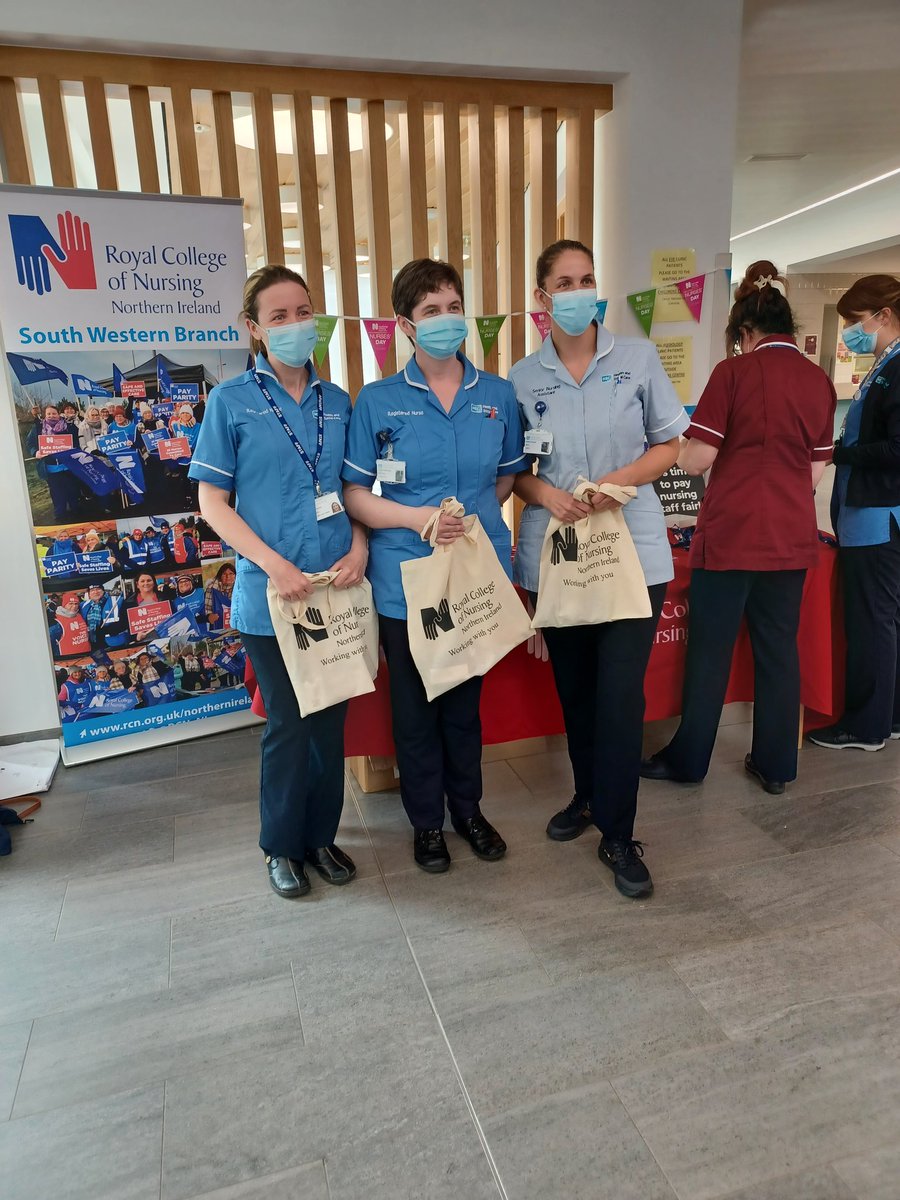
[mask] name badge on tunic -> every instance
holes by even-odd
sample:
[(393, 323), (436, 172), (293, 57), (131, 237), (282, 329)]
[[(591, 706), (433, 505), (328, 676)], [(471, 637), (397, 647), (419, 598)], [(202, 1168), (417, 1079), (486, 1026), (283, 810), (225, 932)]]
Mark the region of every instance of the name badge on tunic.
[(391, 458), (381, 458), (376, 461), (376, 477), (379, 482), (393, 484), (401, 484), (406, 482), (406, 466), (405, 461), (398, 460)]
[(338, 494), (337, 491), (330, 491), (315, 497), (315, 508), (317, 521), (322, 521), (345, 511)]
[(524, 453), (540, 456), (547, 456), (552, 452), (553, 440), (553, 435), (551, 431), (538, 427), (526, 431), (524, 438)]

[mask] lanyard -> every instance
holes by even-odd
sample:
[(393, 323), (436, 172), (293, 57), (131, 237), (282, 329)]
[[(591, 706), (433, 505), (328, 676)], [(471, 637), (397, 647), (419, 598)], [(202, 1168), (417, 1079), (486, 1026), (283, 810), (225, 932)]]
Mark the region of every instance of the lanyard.
[(315, 457), (311, 462), (307, 453), (287, 421), (281, 408), (270, 392), (260, 373), (254, 371), (254, 379), (264, 397), (277, 417), (302, 461), (312, 475), (316, 496), (322, 496), (317, 470), (322, 454), (324, 442), (324, 400), (322, 387), (318, 379), (312, 382), (317, 394), (317, 432)]
[(857, 394), (854, 398), (864, 399), (873, 378), (884, 363), (893, 357), (900, 349), (900, 344), (896, 342), (886, 347), (885, 349), (873, 364), (859, 388)]

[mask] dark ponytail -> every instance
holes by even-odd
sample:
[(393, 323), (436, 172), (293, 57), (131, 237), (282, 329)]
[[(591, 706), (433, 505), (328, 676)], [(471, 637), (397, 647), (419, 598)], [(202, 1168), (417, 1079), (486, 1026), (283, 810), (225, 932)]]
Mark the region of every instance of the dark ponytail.
[(770, 260), (759, 260), (748, 267), (743, 279), (735, 288), (734, 299), (726, 329), (726, 350), (731, 353), (743, 330), (764, 335), (781, 334), (792, 336), (796, 334), (797, 327), (790, 304), (781, 289), (786, 289), (786, 281)]

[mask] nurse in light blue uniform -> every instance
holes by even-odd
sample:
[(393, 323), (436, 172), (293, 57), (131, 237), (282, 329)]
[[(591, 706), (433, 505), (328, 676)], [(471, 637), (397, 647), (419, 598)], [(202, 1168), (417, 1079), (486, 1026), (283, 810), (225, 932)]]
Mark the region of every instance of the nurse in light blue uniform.
[[(516, 583), (537, 593), (541, 548), (550, 517), (571, 523), (591, 511), (572, 496), (578, 477), (637, 487), (637, 496), (623, 511), (644, 571), (652, 613), (649, 618), (543, 631), (563, 709), (575, 784), (574, 801), (552, 817), (546, 832), (557, 841), (577, 837), (593, 821), (601, 831), (600, 858), (613, 872), (618, 890), (633, 898), (650, 894), (653, 885), (634, 836), (644, 711), (643, 679), (667, 585), (674, 572), (662, 509), (652, 483), (676, 462), (680, 435), (690, 423), (652, 343), (644, 338), (614, 338), (597, 319), (593, 253), (580, 242), (560, 241), (547, 248), (537, 261), (535, 299), (552, 316), (551, 331), (539, 350), (517, 363), (510, 373), (524, 421), (526, 450), (533, 451), (537, 473), (519, 476), (515, 491), (527, 504), (519, 528), (515, 568)], [(595, 509), (616, 507), (610, 498), (597, 494), (592, 502)]]
[[(481, 812), (481, 730), (479, 712), (481, 677), (474, 677), (429, 703), (409, 649), (400, 564), (433, 552), (419, 533), (445, 497), (456, 496), (468, 513), (477, 514), (505, 570), (510, 573), (510, 535), (499, 506), (510, 494), (515, 473), (526, 469), (520, 418), (510, 383), (478, 370), (460, 351), (467, 334), (461, 277), (451, 265), (423, 258), (405, 265), (394, 281), (392, 298), (400, 329), (417, 348), (402, 372), (363, 388), (354, 407), (343, 474), (348, 510), (371, 529), (369, 570), (390, 677), (394, 733), (403, 802), (414, 830), (414, 857), (420, 868), (432, 872), (446, 871), (451, 862), (443, 836), (446, 798), (454, 828), (482, 859), (502, 858), (506, 845)], [(441, 517), (437, 542), (448, 545), (464, 531), (461, 519)]]
[(269, 719), (262, 739), (260, 840), (273, 889), (287, 899), (310, 891), (305, 863), (331, 884), (347, 883), (356, 873), (351, 859), (334, 845), (343, 802), (343, 731), (346, 703), (302, 718), (274, 633), (265, 596), (269, 579), (285, 600), (301, 600), (312, 593), (308, 572), (336, 571), (336, 587), (349, 587), (362, 581), (366, 563), (365, 532), (350, 521), (342, 505), (341, 469), (350, 410), (349, 396), (335, 385), (318, 379), (311, 358), (316, 339), (312, 302), (304, 279), (286, 267), (272, 265), (253, 272), (244, 289), (244, 314), (257, 355), (254, 369), (215, 387), (209, 397), (189, 473), (198, 482), (201, 515), (238, 554), (236, 580), (231, 599), (230, 625), (240, 632), (254, 667)]

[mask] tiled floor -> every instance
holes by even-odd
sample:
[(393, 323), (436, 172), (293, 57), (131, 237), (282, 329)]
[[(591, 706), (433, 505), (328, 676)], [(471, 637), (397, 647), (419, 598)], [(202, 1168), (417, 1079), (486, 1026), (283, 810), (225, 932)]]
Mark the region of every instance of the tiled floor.
[(4, 1200), (488, 1200), (726, 1200), (898, 1200), (900, 1189), (900, 741), (876, 755), (804, 749), (799, 780), (783, 798), (767, 797), (741, 769), (748, 727), (722, 729), (712, 771), (704, 786), (643, 785), (639, 828), (658, 887), (651, 901), (637, 904), (619, 897), (596, 857), (597, 833), (558, 846), (544, 836), (546, 818), (569, 794), (569, 767), (561, 751), (487, 764), (485, 808), (511, 844), (501, 864), (479, 863), (451, 832), (452, 871), (428, 877), (411, 864), (410, 833), (395, 793), (365, 796), (350, 782), (340, 842), (357, 860), (360, 878), (347, 889), (330, 889), (315, 876), (310, 898), (289, 904), (270, 893), (256, 839), (256, 730), (61, 772), (34, 825), (15, 833), (15, 851), (0, 863), (0, 1188)]

